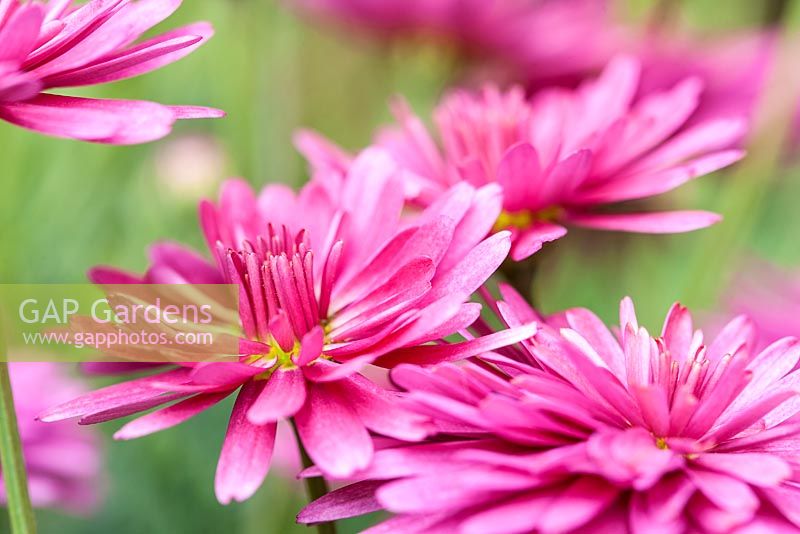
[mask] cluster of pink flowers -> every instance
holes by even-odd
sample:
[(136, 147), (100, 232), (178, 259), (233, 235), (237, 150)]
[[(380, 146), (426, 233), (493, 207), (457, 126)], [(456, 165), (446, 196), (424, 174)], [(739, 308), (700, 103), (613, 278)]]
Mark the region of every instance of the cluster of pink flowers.
[[(529, 259), (547, 243), (565, 236), (568, 227), (659, 234), (699, 230), (721, 220), (709, 211), (630, 211), (623, 203), (660, 195), (741, 159), (755, 101), (770, 67), (771, 36), (757, 36), (730, 60), (710, 49), (708, 54), (683, 54), (684, 46), (654, 36), (635, 36), (606, 22), (607, 3), (595, 0), (301, 0), (302, 8), (389, 33), (423, 32), (454, 39), (462, 49), (500, 60), (522, 74), (510, 88), (488, 80), (480, 89), (452, 89), (433, 112), (432, 129), (399, 97), (393, 105), (396, 124), (379, 131), (371, 145), (352, 155), (317, 134), (302, 131), (296, 138), (313, 176), (299, 191), (273, 183), (256, 193), (243, 179), (224, 182), (217, 202), (201, 201), (199, 221), (208, 252), (202, 253), (175, 243), (158, 243), (150, 249), (150, 267), (142, 274), (97, 266), (88, 274), (94, 284), (231, 284), (239, 290), (238, 326), (242, 327), (236, 361), (86, 365), (85, 371), (147, 373), (83, 395), (55, 379), (46, 396), (25, 398), (41, 390), (41, 378), (57, 375), (55, 367), (36, 368), (37, 388), (27, 387), (22, 364), (13, 369), (30, 481), (35, 504), (86, 507), (94, 499), (91, 483), (99, 468), (93, 439), (61, 421), (77, 417), (81, 425), (136, 416), (114, 434), (121, 441), (179, 426), (229, 397), (236, 397), (216, 464), (215, 493), (222, 504), (251, 498), (270, 470), (279, 425), (293, 428), (298, 450), (312, 462), (300, 475), (350, 483), (314, 501), (297, 516), (300, 523), (321, 523), (381, 510), (395, 514), (372, 531), (413, 533), (800, 532), (800, 340), (781, 336), (798, 329), (773, 317), (764, 321), (764, 335), (743, 315), (731, 320), (716, 337), (706, 341), (688, 311), (677, 303), (670, 309), (658, 338), (639, 325), (631, 301), (621, 302), (619, 327), (612, 332), (588, 309), (543, 316), (526, 302), (526, 296), (500, 282), (501, 299), (493, 297), (489, 282), (505, 264)], [(197, 23), (136, 44), (145, 31), (172, 14), (181, 0), (0, 1), (0, 119), (54, 136), (117, 144), (147, 142), (165, 136), (177, 119), (221, 116), (215, 109), (54, 96), (45, 89), (112, 82), (159, 68), (188, 54), (211, 36), (210, 25)], [(64, 449), (74, 459), (68, 466), (54, 460)]]

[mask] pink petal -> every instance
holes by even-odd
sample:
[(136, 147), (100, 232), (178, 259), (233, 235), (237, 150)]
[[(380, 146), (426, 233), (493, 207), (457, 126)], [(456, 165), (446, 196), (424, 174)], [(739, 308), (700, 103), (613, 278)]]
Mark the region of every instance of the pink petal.
[(626, 375), (625, 357), (618, 341), (599, 318), (593, 313), (586, 309), (576, 308), (566, 312), (566, 318), (569, 326), (590, 344), (614, 374), (622, 380)]
[(458, 224), (452, 236), (452, 240), (445, 256), (439, 264), (439, 268), (444, 272), (453, 267), (458, 261), (491, 232), (497, 218), (500, 214), (502, 209), (502, 190), (495, 184), (490, 184), (478, 189), (475, 193), (470, 207)]
[(159, 384), (167, 387), (172, 384), (180, 385), (186, 383), (189, 379), (189, 371), (185, 369), (179, 369), (102, 388), (50, 409), (39, 415), (38, 419), (44, 422), (52, 422), (104, 411), (160, 396), (164, 393), (165, 388), (154, 385)]
[(765, 488), (762, 491), (769, 501), (790, 521), (796, 526), (800, 528), (800, 491), (794, 486), (784, 485), (776, 488)]
[(715, 505), (725, 510), (754, 512), (759, 507), (759, 499), (748, 484), (728, 475), (699, 469), (692, 469), (687, 471), (690, 478), (703, 494)]
[(507, 211), (514, 212), (531, 208), (531, 202), (536, 200), (532, 197), (536, 194), (536, 186), (540, 180), (541, 168), (537, 151), (530, 143), (520, 143), (507, 150), (498, 166), (497, 173), (497, 181), (503, 189), (504, 206)]
[(461, 525), (461, 531), (465, 534), (484, 534), (488, 532), (496, 533), (521, 534), (535, 531), (543, 514), (552, 501), (551, 497), (546, 491), (529, 493), (493, 504), (487, 510), (479, 512), (468, 519)]
[(44, 17), (44, 8), (39, 4), (20, 5), (8, 21), (0, 26), (0, 42), (2, 46), (0, 50), (0, 63), (6, 62), (21, 63), (31, 51), (37, 42)]
[(792, 338), (784, 338), (775, 342), (763, 350), (748, 367), (754, 373), (751, 380), (730, 407), (731, 412), (754, 402), (776, 386), (781, 379), (794, 369), (800, 358), (800, 340)]
[(695, 462), (704, 467), (736, 478), (753, 485), (765, 487), (774, 487), (789, 479), (792, 475), (792, 467), (783, 459), (773, 454), (753, 453), (706, 453), (698, 456)]
[(505, 330), (463, 342), (439, 345), (424, 345), (400, 349), (381, 357), (377, 363), (385, 367), (391, 367), (404, 363), (415, 363), (419, 365), (424, 365), (459, 360), (478, 355), (484, 352), (491, 351), (531, 338), (537, 331), (537, 323), (531, 323), (520, 327)]
[(133, 439), (154, 433), (177, 425), (185, 421), (216, 404), (228, 396), (232, 392), (226, 391), (221, 393), (200, 394), (165, 408), (146, 415), (129, 422), (114, 434), (114, 439), (123, 440)]
[(663, 478), (648, 491), (646, 495), (650, 516), (661, 522), (673, 521), (682, 515), (687, 503), (694, 493), (696, 488), (683, 473), (677, 473)]
[(700, 154), (704, 154), (728, 148), (740, 140), (747, 131), (749, 122), (742, 118), (722, 118), (703, 122), (678, 134), (645, 157), (638, 160), (635, 166), (630, 171), (635, 172), (656, 168), (665, 168)]
[(510, 234), (506, 232), (500, 232), (481, 242), (455, 266), (445, 274), (441, 276), (437, 275), (433, 282), (433, 288), (426, 297), (425, 301), (429, 303), (444, 297), (454, 298), (461, 297), (462, 301), (467, 299), (475, 291), (494, 273), (506, 257), (511, 245)]
[(596, 214), (570, 214), (566, 220), (576, 225), (596, 229), (642, 233), (652, 233), (656, 234), (669, 233), (679, 233), (692, 231), (710, 226), (720, 221), (722, 216), (709, 212), (699, 211), (673, 211), (670, 212), (611, 214), (606, 215)]
[(144, 283), (143, 278), (138, 276), (112, 267), (98, 266), (89, 270), (87, 277), (92, 283), (99, 284), (140, 284)]
[(367, 428), (374, 432), (390, 437), (406, 441), (417, 441), (422, 439), (432, 432), (433, 428), (424, 417), (405, 410), (400, 404), (400, 394), (383, 389), (361, 375), (354, 375), (347, 379), (339, 381), (334, 385), (339, 389), (341, 398), (348, 399), (351, 407)]
[(733, 354), (740, 350), (744, 345), (751, 346), (754, 344), (756, 335), (754, 323), (747, 316), (738, 316), (727, 323), (708, 346), (707, 356), (712, 362), (716, 362), (726, 354)]
[(310, 524), (334, 521), (340, 519), (358, 516), (380, 510), (381, 506), (374, 497), (375, 491), (385, 482), (368, 480), (359, 482), (334, 490), (306, 506), (297, 516), (297, 522), (303, 524)]
[(691, 315), (686, 308), (675, 302), (670, 309), (667, 315), (662, 331), (662, 336), (666, 346), (673, 358), (677, 358), (679, 362), (686, 362), (690, 356), (690, 348), (692, 344), (694, 333), (693, 324)]
[(100, 143), (119, 144), (132, 144), (149, 142), (165, 136), (169, 133), (177, 117), (174, 111), (165, 106), (149, 102), (113, 100), (100, 100), (45, 94), (40, 95), (24, 102), (0, 104), (0, 118), (22, 127), (50, 135)]
[(78, 423), (81, 425), (88, 425), (101, 423), (131, 415), (186, 397), (189, 394), (185, 392), (176, 392), (172, 393), (164, 393), (144, 399), (134, 401), (130, 400), (121, 406), (115, 406), (107, 409), (86, 414), (79, 419)]
[(176, 243), (164, 242), (152, 246), (149, 250), (149, 256), (152, 263), (168, 266), (183, 277), (186, 283), (201, 284), (220, 284), (224, 283), (223, 279), (216, 266), (212, 265), (202, 256), (192, 249)]
[(300, 367), (303, 367), (319, 357), (323, 350), (324, 336), (323, 330), (320, 326), (316, 326), (304, 335), (301, 341), (301, 346), (300, 351), (296, 357), (295, 363)]
[(155, 70), (180, 59), (194, 51), (213, 35), (213, 29), (209, 23), (199, 23), (176, 29), (130, 48), (112, 54), (86, 66), (80, 66), (68, 71), (58, 73), (46, 78), (47, 87), (67, 87), (107, 83), (140, 75)]
[(345, 478), (366, 467), (372, 459), (373, 451), (372, 440), (363, 423), (349, 406), (349, 399), (343, 399), (333, 385), (325, 384), (316, 384), (309, 388), (307, 401), (295, 417), (298, 434), (310, 457), (322, 471), (334, 477)]
[(253, 495), (260, 486), (268, 471), (273, 450), (277, 424), (255, 425), (249, 422), (246, 415), (250, 407), (264, 385), (251, 381), (243, 386), (235, 402), (218, 462), (215, 478), (215, 491), (218, 501), (222, 504), (229, 504), (232, 500), (243, 501)]
[(545, 243), (551, 242), (561, 238), (567, 233), (566, 228), (557, 224), (541, 221), (537, 221), (514, 238), (511, 250), (511, 256), (513, 260), (520, 261), (529, 257), (540, 250)]
[(352, 162), (352, 158), (339, 147), (315, 132), (310, 130), (300, 130), (294, 134), (293, 138), (294, 144), (297, 149), (311, 165), (315, 169), (334, 169), (340, 172), (346, 172)]
[(388, 510), (397, 513), (425, 514), (438, 512), (445, 508), (459, 508), (479, 503), (502, 492), (512, 493), (532, 486), (536, 480), (530, 475), (500, 469), (477, 467), (471, 468), (463, 468), (452, 471), (432, 472), (416, 477), (390, 482), (378, 489), (376, 494), (379, 502)]
[(366, 354), (349, 359), (341, 363), (321, 360), (303, 368), (303, 371), (307, 379), (318, 383), (333, 382), (341, 380), (361, 371), (366, 366), (372, 363), (375, 359), (374, 355)]
[(411, 304), (429, 290), (431, 286), (430, 281), (435, 272), (435, 265), (429, 257), (417, 257), (402, 266), (387, 280), (377, 287), (363, 295), (336, 314), (331, 321), (331, 338), (344, 340), (358, 336), (359, 328), (371, 328), (375, 326), (376, 317), (380, 318), (382, 313), (391, 311), (390, 316), (384, 317), (384, 321), (401, 313), (393, 310), (398, 308), (402, 309)]
[(263, 425), (267, 423), (275, 423), (281, 419), (293, 416), (303, 405), (306, 399), (306, 385), (302, 370), (298, 368), (284, 369), (279, 367), (272, 374), (248, 411), (247, 416), (250, 423), (257, 425)]
[(263, 371), (261, 368), (241, 363), (227, 362), (204, 362), (198, 364), (190, 371), (191, 383), (202, 386), (209, 386), (223, 388), (229, 387), (233, 389), (237, 387)]
[(744, 152), (740, 150), (728, 150), (706, 155), (679, 166), (656, 172), (643, 172), (627, 177), (620, 177), (603, 185), (592, 189), (589, 193), (580, 195), (580, 201), (584, 203), (610, 203), (643, 198), (659, 195), (672, 190), (697, 177), (706, 175), (728, 166), (744, 158)]
[(619, 490), (613, 485), (602, 480), (585, 477), (581, 477), (553, 499), (546, 508), (543, 515), (539, 520), (540, 529), (545, 532), (567, 532), (583, 525), (599, 515), (617, 497)]

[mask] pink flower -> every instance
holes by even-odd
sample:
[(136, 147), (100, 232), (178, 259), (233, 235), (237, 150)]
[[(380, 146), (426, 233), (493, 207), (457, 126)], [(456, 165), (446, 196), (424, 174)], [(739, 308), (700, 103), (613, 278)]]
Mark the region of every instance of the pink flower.
[(606, 0), (315, 0), (295, 0), (291, 2), (309, 13), (342, 22), (352, 30), (366, 30), (381, 38), (394, 38), (419, 34), (449, 42), (467, 55), (476, 57), (513, 74), (516, 79), (534, 77), (540, 81), (575, 77), (600, 68), (620, 44), (618, 32), (610, 23), (610, 6)]
[(505, 80), (522, 84), (530, 92), (556, 84), (571, 88), (598, 72), (616, 54), (630, 54), (642, 62), (642, 77), (637, 96), (666, 91), (690, 76), (702, 78), (704, 86), (693, 121), (712, 117), (752, 115), (772, 66), (776, 40), (774, 32), (733, 33), (715, 38), (692, 36), (649, 25), (645, 28), (624, 23), (613, 16), (611, 3), (604, 0), (293, 0), (293, 4), (312, 14), (344, 23), (351, 30), (369, 31), (377, 37), (390, 38), (420, 34), (453, 44), (471, 60), (468, 80)]
[(221, 117), (220, 110), (190, 106), (168, 106), (142, 101), (99, 100), (42, 93), (49, 88), (95, 85), (137, 76), (164, 66), (189, 54), (211, 37), (213, 30), (208, 23), (191, 24), (136, 44), (142, 34), (165, 19), (177, 9), (182, 0), (91, 0), (83, 4), (68, 0), (49, 0), (45, 2), (21, 2), (17, 0), (0, 0), (0, 119), (49, 135), (102, 143), (129, 144), (148, 142), (166, 136), (177, 119)]
[[(88, 512), (99, 500), (101, 457), (99, 438), (94, 432), (65, 423), (47, 425), (35, 420), (36, 416), (46, 408), (84, 393), (84, 388), (76, 381), (65, 374), (63, 367), (50, 363), (11, 363), (9, 366), (19, 428), (28, 475), (29, 491), (33, 505), (37, 507), (56, 507), (79, 513)], [(5, 502), (5, 492), (0, 477), (0, 502)]]
[(788, 334), (800, 338), (800, 283), (800, 274), (782, 269), (763, 261), (752, 261), (748, 266), (736, 275), (725, 296), (725, 311), (729, 314), (743, 314), (748, 316), (757, 327), (759, 335), (758, 342), (759, 346), (765, 346)]
[[(442, 435), (429, 443), (389, 447), (376, 453), (372, 466), (356, 476), (363, 480), (316, 501), (299, 516), (302, 522), (314, 522), (384, 508), (398, 515), (375, 528), (374, 532), (551, 533), (580, 532), (797, 532), (800, 528), (800, 474), (798, 373), (792, 371), (800, 356), (799, 340), (785, 337), (758, 354), (751, 352), (753, 329), (744, 318), (735, 319), (708, 345), (694, 328), (688, 311), (676, 303), (669, 312), (661, 336), (655, 338), (638, 325), (631, 301), (625, 298), (621, 306), (619, 334), (615, 336), (588, 310), (574, 309), (542, 322), (536, 335), (514, 351), (487, 356), (488, 367), (444, 365), (430, 370), (404, 365), (393, 370), (392, 379), (410, 391), (407, 398), (419, 412), (435, 419)], [(505, 287), (508, 300), (498, 304), (498, 311), (511, 324), (538, 316), (515, 294)]]
[(704, 87), (697, 110), (691, 119), (693, 123), (712, 118), (731, 117), (744, 117), (752, 119), (773, 69), (777, 53), (777, 35), (773, 32), (733, 34), (713, 39), (690, 38), (684, 35), (671, 35), (667, 33), (651, 32), (635, 39), (634, 48), (643, 65), (642, 81), (640, 91), (644, 95), (667, 90), (687, 77), (697, 77), (703, 81)]
[(201, 225), (216, 263), (208, 263), (201, 255), (173, 245), (158, 245), (151, 250), (152, 267), (141, 277), (106, 268), (93, 270), (92, 279), (106, 283), (232, 283), (240, 285), (240, 319), (245, 332), (240, 363), (206, 362), (182, 367), (106, 388), (47, 411), (42, 417), (46, 422), (79, 416), (82, 423), (98, 423), (178, 401), (126, 424), (115, 436), (127, 440), (171, 427), (201, 412), (239, 389), (217, 468), (215, 491), (220, 503), (246, 499), (259, 487), (269, 468), (278, 421), (291, 418), (309, 455), (327, 473), (343, 477), (367, 466), (373, 455), (372, 433), (407, 440), (423, 439), (430, 428), (423, 417), (406, 412), (396, 403), (397, 393), (380, 387), (359, 372), (371, 362), (388, 368), (405, 361), (435, 362), (464, 358), (522, 340), (532, 334), (530, 326), (453, 344), (429, 344), (466, 329), (479, 316), (481, 305), (468, 302), (471, 294), (498, 268), (511, 246), (507, 232), (486, 238), (491, 223), (483, 215), (499, 211), (499, 192), (492, 186), (477, 190), (464, 184), (444, 195), (410, 225), (400, 219), (404, 201), (398, 169), (386, 153), (370, 149), (355, 161), (340, 190), (327, 190), (320, 182), (312, 182), (296, 194), (284, 185), (268, 185), (257, 198), (243, 181), (225, 183), (218, 206), (206, 201), (200, 207)]
[[(475, 186), (496, 183), (503, 188), (503, 210), (494, 227), (512, 231), (512, 259), (520, 260), (538, 251), (544, 243), (563, 237), (567, 224), (599, 229), (651, 233), (685, 232), (708, 226), (719, 220), (717, 215), (700, 211), (685, 211), (646, 213), (601, 213), (596, 210), (619, 202), (651, 197), (673, 189), (694, 178), (729, 165), (742, 157), (742, 151), (729, 148), (744, 134), (745, 120), (728, 118), (708, 120), (686, 128), (702, 94), (702, 83), (694, 78), (684, 80), (668, 91), (653, 93), (634, 103), (640, 72), (639, 63), (629, 58), (616, 58), (598, 79), (585, 83), (575, 90), (555, 89), (540, 91), (530, 102), (519, 87), (503, 92), (491, 86), (476, 94), (460, 90), (448, 96), (433, 113), (442, 148), (401, 100), (394, 108), (400, 126), (380, 133), (375, 143), (389, 150), (406, 171), (406, 193), (414, 203), (425, 205), (435, 200), (454, 183), (467, 182)], [(300, 138), (301, 147), (317, 168), (329, 168), (342, 158), (309, 136)]]

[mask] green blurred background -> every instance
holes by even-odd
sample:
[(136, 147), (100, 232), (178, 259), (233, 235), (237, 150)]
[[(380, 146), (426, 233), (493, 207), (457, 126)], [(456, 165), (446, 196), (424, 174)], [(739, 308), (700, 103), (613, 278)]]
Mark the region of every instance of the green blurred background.
[[(5, 283), (81, 283), (88, 267), (102, 263), (144, 270), (146, 245), (162, 238), (203, 247), (194, 209), (199, 196), (214, 196), (219, 179), (241, 175), (258, 186), (274, 180), (297, 186), (306, 179), (305, 166), (291, 144), (292, 131), (301, 126), (313, 127), (351, 150), (367, 144), (376, 126), (390, 121), (386, 102), (394, 93), (403, 93), (424, 117), (458, 70), (451, 51), (417, 43), (388, 44), (357, 37), (302, 20), (273, 0), (188, 0), (165, 28), (201, 19), (211, 21), (218, 31), (212, 41), (182, 62), (136, 79), (74, 93), (83, 95), (147, 99), (165, 103), (214, 105), (229, 112), (225, 120), (181, 122), (166, 140), (139, 147), (100, 146), (43, 137), (0, 123), (0, 243), (3, 253), (0, 280)], [(656, 329), (669, 305), (676, 300), (698, 310), (714, 310), (718, 297), (742, 259), (755, 254), (787, 267), (800, 262), (795, 233), (800, 217), (795, 200), (800, 192), (800, 171), (791, 165), (774, 166), (776, 128), (767, 127), (765, 137), (755, 143), (750, 161), (732, 170), (696, 181), (656, 201), (660, 205), (721, 211), (727, 221), (712, 229), (680, 236), (638, 236), (571, 231), (568, 237), (541, 254), (542, 267), (535, 282), (536, 298), (546, 312), (572, 306), (588, 306), (611, 322), (621, 296), (632, 295), (645, 324)], [(210, 532), (274, 533), (308, 530), (293, 524), (293, 517), (304, 501), (299, 484), (274, 475), (249, 502), (223, 507), (213, 497), (214, 470), (231, 403), (225, 404), (175, 429), (132, 442), (113, 443), (110, 436), (122, 423), (103, 424), (107, 461), (106, 494), (102, 508), (91, 519), (70, 517), (56, 512), (38, 512), (41, 532), (75, 533)], [(701, 0), (680, 2), (681, 21), (704, 32), (759, 24), (761, 2)], [(646, 21), (655, 1), (620, 2), (620, 17)], [(348, 522), (342, 531), (355, 531), (365, 521)], [(186, 174), (199, 176), (196, 184), (180, 179)], [(203, 148), (193, 155), (190, 147), (199, 142)]]

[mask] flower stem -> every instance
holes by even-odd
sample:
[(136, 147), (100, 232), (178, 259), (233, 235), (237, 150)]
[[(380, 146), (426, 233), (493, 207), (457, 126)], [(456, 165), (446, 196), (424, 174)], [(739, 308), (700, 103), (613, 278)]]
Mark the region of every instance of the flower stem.
[(506, 260), (501, 267), (501, 271), (509, 284), (524, 298), (535, 307), (537, 303), (535, 297), (533, 284), (536, 274), (538, 264), (533, 257), (517, 262), (509, 260)]
[(681, 5), (681, 0), (658, 0), (650, 15), (650, 24), (653, 29), (667, 29), (674, 25), (680, 13)]
[(19, 435), (13, 397), (11, 388), (8, 363), (6, 362), (5, 345), (2, 331), (0, 331), (0, 375), (0, 459), (2, 466), (2, 476), (7, 498), (7, 504), (11, 527), (11, 531), (15, 534), (32, 534), (36, 532), (35, 520), (28, 492), (27, 479), (22, 448)]
[(778, 26), (788, 13), (790, 6), (789, 0), (766, 0), (764, 3), (764, 23), (768, 26)]
[[(304, 479), (310, 503), (320, 498), (325, 495), (330, 491), (327, 483), (323, 477), (310, 477)], [(313, 462), (309, 456), (301, 440), (294, 421), (292, 418), (291, 422), (295, 435), (303, 466), (305, 470), (313, 465)], [(336, 527), (335, 522), (325, 522), (323, 523), (317, 523), (315, 526), (319, 534), (336, 534)]]

